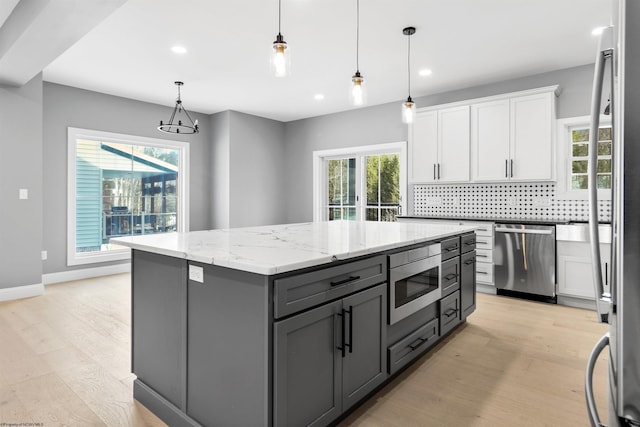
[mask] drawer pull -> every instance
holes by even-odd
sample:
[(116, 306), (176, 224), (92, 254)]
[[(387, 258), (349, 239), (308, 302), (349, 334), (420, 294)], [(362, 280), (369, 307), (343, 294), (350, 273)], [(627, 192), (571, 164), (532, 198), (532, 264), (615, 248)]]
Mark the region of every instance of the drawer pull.
[(483, 254), (476, 254), (476, 257), (484, 258), (488, 258), (488, 256)]
[(458, 246), (456, 244), (456, 246), (444, 249), (448, 252), (456, 251), (458, 250)]
[(458, 310), (453, 308), (449, 308), (445, 313), (442, 314), (448, 318), (454, 315), (458, 312)]
[(350, 276), (347, 278), (342, 280), (336, 281), (331, 281), (330, 284), (332, 286), (336, 286), (343, 285), (356, 280), (360, 279), (360, 276)]
[(475, 258), (472, 258), (464, 262), (465, 265), (470, 265), (474, 263), (475, 263)]
[(476, 271), (476, 274), (482, 274), (486, 275), (490, 274), (488, 272), (480, 271)]
[(476, 243), (476, 241), (474, 240), (472, 241), (465, 242), (465, 245), (469, 246), (477, 244)]
[(444, 279), (448, 281), (458, 277), (458, 274), (453, 273), (451, 274), (450, 274), (444, 277)]
[(428, 340), (424, 338), (418, 338), (417, 340), (408, 345), (409, 349), (410, 347), (412, 351), (419, 347), (422, 344), (426, 341)]

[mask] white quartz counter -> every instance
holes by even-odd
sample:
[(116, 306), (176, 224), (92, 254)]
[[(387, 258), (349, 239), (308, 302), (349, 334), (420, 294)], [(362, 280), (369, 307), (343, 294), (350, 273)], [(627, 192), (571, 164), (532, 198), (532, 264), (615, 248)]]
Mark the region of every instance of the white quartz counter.
[(113, 238), (111, 242), (131, 248), (264, 275), (271, 275), (346, 259), (442, 238), (475, 230), (474, 226), (406, 223), (340, 221), (306, 223), (177, 233), (169, 233)]

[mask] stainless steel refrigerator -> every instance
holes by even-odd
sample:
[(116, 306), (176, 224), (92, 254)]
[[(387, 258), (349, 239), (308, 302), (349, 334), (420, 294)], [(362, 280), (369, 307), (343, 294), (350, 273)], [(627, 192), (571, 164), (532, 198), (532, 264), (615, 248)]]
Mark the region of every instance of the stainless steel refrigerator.
[[(603, 32), (598, 50), (594, 76), (589, 153), (590, 225), (592, 257), (599, 321), (610, 324), (609, 331), (596, 344), (587, 364), (585, 391), (591, 426), (602, 426), (593, 396), (593, 371), (596, 359), (602, 351), (608, 348), (609, 354), (608, 426), (640, 426), (640, 0), (613, 0), (613, 25)], [(598, 231), (597, 168), (597, 141), (599, 117), (609, 96), (613, 134), (611, 219), (612, 227), (612, 251), (610, 257), (612, 268), (609, 272), (609, 286), (605, 288), (601, 269)]]

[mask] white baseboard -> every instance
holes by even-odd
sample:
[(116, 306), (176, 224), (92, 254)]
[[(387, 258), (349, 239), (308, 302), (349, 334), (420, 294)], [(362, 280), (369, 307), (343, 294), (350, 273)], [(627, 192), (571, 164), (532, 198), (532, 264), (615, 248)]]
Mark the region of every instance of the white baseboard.
[(0, 289), (0, 301), (6, 301), (25, 298), (43, 295), (44, 293), (44, 286), (41, 282), (37, 284), (6, 288)]
[(43, 274), (42, 278), (44, 285), (85, 279), (90, 278), (130, 272), (130, 262), (108, 266), (72, 270), (54, 273)]

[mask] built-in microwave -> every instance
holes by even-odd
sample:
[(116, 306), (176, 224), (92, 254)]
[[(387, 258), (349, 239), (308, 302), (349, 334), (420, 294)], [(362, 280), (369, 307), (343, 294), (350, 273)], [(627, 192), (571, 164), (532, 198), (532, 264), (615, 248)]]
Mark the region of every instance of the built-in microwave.
[(436, 243), (389, 255), (389, 324), (393, 324), (439, 300), (441, 296), (441, 243)]

